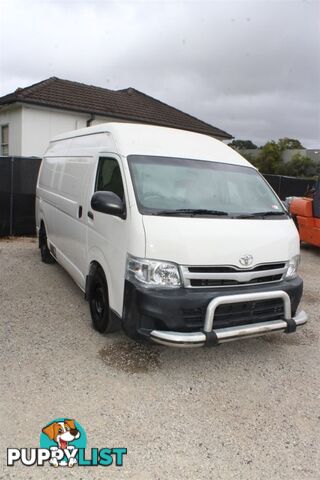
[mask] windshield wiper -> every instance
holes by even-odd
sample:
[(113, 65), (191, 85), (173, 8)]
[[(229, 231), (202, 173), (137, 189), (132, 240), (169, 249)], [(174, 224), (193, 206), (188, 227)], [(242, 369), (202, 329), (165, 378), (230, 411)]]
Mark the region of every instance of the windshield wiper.
[(242, 219), (251, 218), (259, 218), (269, 216), (278, 216), (287, 215), (287, 213), (283, 211), (266, 211), (262, 212), (257, 212), (245, 214), (241, 214), (234, 217), (237, 218)]
[(173, 210), (164, 210), (158, 211), (153, 214), (158, 215), (174, 215), (181, 214), (200, 215), (208, 215), (225, 216), (229, 216), (228, 212), (218, 210), (202, 209), (177, 209)]

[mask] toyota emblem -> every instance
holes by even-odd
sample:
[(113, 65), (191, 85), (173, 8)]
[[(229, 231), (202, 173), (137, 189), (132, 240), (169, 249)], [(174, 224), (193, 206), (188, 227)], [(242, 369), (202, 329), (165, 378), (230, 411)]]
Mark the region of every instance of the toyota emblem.
[(253, 262), (253, 256), (248, 254), (240, 257), (239, 261), (241, 265), (246, 267), (251, 265)]

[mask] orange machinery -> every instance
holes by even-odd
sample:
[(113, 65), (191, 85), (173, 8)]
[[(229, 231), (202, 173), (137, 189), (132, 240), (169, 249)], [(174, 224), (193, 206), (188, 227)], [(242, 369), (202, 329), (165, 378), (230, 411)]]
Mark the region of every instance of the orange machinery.
[(296, 223), (300, 236), (300, 240), (309, 244), (320, 247), (320, 181), (319, 181), (315, 190), (310, 198), (306, 197), (299, 198), (297, 197), (292, 199), (290, 206), (290, 211)]

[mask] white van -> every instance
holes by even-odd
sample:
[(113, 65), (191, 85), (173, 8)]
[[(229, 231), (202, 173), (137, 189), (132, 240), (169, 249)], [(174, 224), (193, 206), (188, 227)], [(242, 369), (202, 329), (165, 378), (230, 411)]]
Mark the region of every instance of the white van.
[(185, 347), (210, 345), (276, 331), (290, 333), (308, 320), (305, 311), (297, 312), (303, 289), (302, 281), (297, 272), (299, 261), (299, 239), (296, 227), (279, 199), (258, 171), (235, 151), (216, 139), (197, 133), (149, 125), (125, 123), (107, 123), (58, 136), (50, 144), (44, 156), (38, 178), (36, 206), (37, 229), (42, 260), (47, 263), (57, 261), (66, 269), (84, 293), (89, 302), (93, 325), (99, 332), (110, 332), (120, 324), (128, 336), (137, 339), (148, 339), (160, 344)]

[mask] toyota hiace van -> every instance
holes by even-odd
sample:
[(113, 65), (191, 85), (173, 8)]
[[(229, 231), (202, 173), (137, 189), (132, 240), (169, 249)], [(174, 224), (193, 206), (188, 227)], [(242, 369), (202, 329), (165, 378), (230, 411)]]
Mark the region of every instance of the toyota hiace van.
[(299, 236), (293, 221), (282, 203), (257, 169), (227, 145), (209, 136), (176, 129), (140, 124), (114, 122), (78, 130), (58, 136), (52, 140), (44, 156), (38, 178), (36, 202), (36, 222), (42, 260), (48, 264), (56, 261), (66, 269), (83, 292), (89, 303), (93, 326), (100, 332), (109, 332), (121, 324), (126, 334), (135, 339), (144, 339), (170, 346), (194, 347), (217, 344), (272, 332), (293, 332), (307, 321), (306, 312), (297, 310), (304, 286), (298, 274), (299, 256)]

